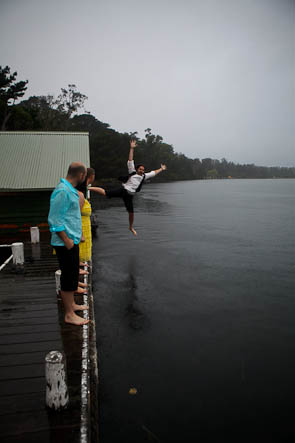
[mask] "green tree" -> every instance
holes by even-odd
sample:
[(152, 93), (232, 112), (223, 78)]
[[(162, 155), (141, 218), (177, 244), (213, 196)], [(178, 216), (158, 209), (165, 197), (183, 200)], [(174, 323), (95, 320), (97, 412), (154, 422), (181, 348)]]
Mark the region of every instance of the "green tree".
[(210, 169), (212, 170), (208, 170), (207, 173), (207, 177), (212, 179), (216, 179), (218, 177), (218, 173), (216, 169)]
[(77, 114), (78, 110), (83, 109), (85, 113), (87, 113), (84, 108), (84, 104), (88, 97), (78, 91), (76, 85), (72, 84), (69, 84), (67, 89), (61, 87), (61, 92), (54, 103), (54, 105), (58, 111), (65, 114), (69, 118), (71, 118), (73, 114)]
[(4, 67), (0, 66), (0, 109), (1, 129), (3, 132), (6, 128), (6, 125), (12, 114), (13, 107), (15, 106), (15, 102), (25, 94), (27, 87), (28, 80), (16, 82), (17, 72), (10, 73), (10, 67), (8, 66)]
[(34, 127), (31, 129), (50, 130), (57, 130), (62, 129), (66, 126), (67, 116), (56, 109), (55, 100), (51, 94), (46, 96), (32, 96), (27, 99), (19, 104), (30, 113), (34, 121)]

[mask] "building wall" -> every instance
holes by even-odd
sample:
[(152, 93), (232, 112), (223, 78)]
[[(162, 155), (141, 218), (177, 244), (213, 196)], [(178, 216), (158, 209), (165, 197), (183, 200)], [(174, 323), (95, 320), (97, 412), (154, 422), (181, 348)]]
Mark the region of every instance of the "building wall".
[(41, 232), (48, 233), (48, 225), (47, 221), (51, 191), (32, 191), (30, 192), (16, 192), (0, 193), (1, 202), (0, 209), (0, 231), (1, 241), (5, 238), (15, 237), (17, 233), (18, 238), (29, 238), (30, 226), (38, 226)]

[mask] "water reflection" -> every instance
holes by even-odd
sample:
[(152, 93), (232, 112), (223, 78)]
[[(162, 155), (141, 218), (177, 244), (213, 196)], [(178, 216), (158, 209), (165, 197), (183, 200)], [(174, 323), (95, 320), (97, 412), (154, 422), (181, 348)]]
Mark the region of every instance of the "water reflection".
[(38, 244), (32, 244), (31, 246), (32, 252), (32, 256), (33, 260), (40, 260), (41, 256), (41, 248), (40, 243), (36, 243)]
[(136, 259), (133, 255), (129, 260), (128, 267), (128, 274), (126, 284), (127, 290), (127, 294), (126, 301), (127, 299), (126, 313), (126, 317), (128, 321), (130, 328), (134, 330), (141, 330), (145, 327), (146, 323), (146, 315), (143, 310), (141, 306), (141, 301), (139, 295), (139, 290), (137, 281), (135, 273), (136, 267)]

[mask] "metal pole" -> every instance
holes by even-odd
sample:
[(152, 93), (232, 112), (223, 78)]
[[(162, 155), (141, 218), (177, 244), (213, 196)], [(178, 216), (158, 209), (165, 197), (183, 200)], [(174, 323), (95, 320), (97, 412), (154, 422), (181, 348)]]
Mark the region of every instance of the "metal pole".
[(11, 246), (13, 257), (13, 264), (18, 265), (23, 265), (24, 263), (24, 244), (22, 243), (13, 243)]
[(58, 410), (66, 408), (68, 406), (69, 400), (66, 372), (66, 362), (64, 354), (58, 351), (52, 351), (47, 354), (45, 359), (46, 365), (45, 369), (46, 377), (46, 406), (52, 409)]
[(10, 262), (13, 257), (13, 255), (11, 255), (0, 267), (0, 271)]

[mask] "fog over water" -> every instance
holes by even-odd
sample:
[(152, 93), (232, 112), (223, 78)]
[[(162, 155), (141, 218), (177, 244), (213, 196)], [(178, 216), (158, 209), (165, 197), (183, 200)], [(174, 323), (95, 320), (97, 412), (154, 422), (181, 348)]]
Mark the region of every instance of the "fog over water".
[(206, 0), (124, 0), (87, 0), (80, 2), (74, 0), (52, 1), (38, 0), (1, 0), (0, 5), (0, 63), (18, 71), (20, 79), (29, 79), (28, 95), (57, 94), (70, 83), (75, 83), (80, 91), (89, 97), (87, 107), (98, 119), (108, 123), (115, 129), (123, 132), (136, 131), (143, 137), (145, 128), (151, 127), (154, 133), (159, 134), (178, 151), (194, 158), (225, 158), (230, 161), (262, 165), (295, 166), (295, 120), (295, 0)]

